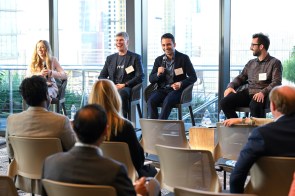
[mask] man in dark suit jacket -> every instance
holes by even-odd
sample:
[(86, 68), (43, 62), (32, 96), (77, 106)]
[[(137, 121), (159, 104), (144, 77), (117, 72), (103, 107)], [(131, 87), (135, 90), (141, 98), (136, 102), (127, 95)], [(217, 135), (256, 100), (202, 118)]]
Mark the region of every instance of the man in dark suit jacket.
[(123, 115), (126, 119), (129, 107), (129, 102), (131, 90), (132, 87), (142, 82), (144, 77), (143, 69), (141, 61), (141, 56), (135, 53), (128, 51), (129, 37), (126, 32), (121, 32), (116, 35), (116, 46), (118, 53), (113, 54), (107, 57), (105, 64), (98, 78), (101, 79), (109, 79), (114, 82), (117, 88), (122, 100), (122, 108)]
[(232, 173), (230, 177), (230, 193), (244, 193), (244, 185), (249, 171), (252, 166), (260, 157), (265, 156), (278, 156), (295, 157), (295, 129), (294, 131), (295, 123), (295, 87), (289, 86), (277, 86), (271, 91), (269, 95), (270, 103), (270, 108), (274, 117), (275, 121), (266, 125), (255, 128), (249, 138), (247, 143), (241, 152), (238, 160)]
[[(172, 106), (180, 102), (181, 95), (183, 90), (189, 85), (194, 83), (197, 79), (196, 73), (194, 68), (188, 56), (179, 52), (175, 50), (176, 43), (173, 34), (167, 33), (161, 36), (161, 40), (162, 48), (165, 54), (160, 56), (156, 58), (153, 68), (150, 74), (149, 79), (150, 83), (158, 83), (158, 89), (152, 93), (147, 102), (148, 108), (148, 118), (155, 119), (168, 119), (169, 116), (172, 109)], [(161, 103), (163, 103), (162, 109), (160, 115), (158, 115), (157, 106)]]
[(128, 177), (126, 168), (123, 164), (111, 159), (103, 157), (99, 146), (103, 141), (107, 131), (107, 117), (104, 109), (100, 106), (96, 104), (92, 104), (84, 107), (78, 111), (74, 118), (74, 130), (79, 140), (70, 151), (63, 153), (58, 153), (47, 158), (44, 163), (42, 178), (47, 179), (64, 182), (81, 184), (104, 185), (113, 186), (116, 190), (118, 196), (125, 196), (136, 195), (136, 192), (144, 196), (147, 192), (145, 185), (145, 179), (144, 177), (135, 182), (136, 186), (133, 186), (131, 181)]

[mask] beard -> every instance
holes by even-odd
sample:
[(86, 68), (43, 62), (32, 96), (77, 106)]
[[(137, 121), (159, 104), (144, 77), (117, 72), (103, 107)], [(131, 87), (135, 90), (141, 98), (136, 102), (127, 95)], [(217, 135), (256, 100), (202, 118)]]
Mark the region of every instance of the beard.
[(253, 56), (257, 56), (257, 57), (261, 55), (261, 51), (253, 51)]

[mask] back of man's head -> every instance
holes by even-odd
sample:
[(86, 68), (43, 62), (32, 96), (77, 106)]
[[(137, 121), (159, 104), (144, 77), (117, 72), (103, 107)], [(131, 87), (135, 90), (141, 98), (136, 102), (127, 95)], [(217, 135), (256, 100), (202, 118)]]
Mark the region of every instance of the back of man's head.
[(97, 142), (105, 131), (107, 124), (107, 118), (105, 110), (99, 105), (97, 104), (90, 104), (81, 108), (76, 114), (74, 118), (74, 130), (80, 142), (87, 144), (93, 144)]
[(295, 112), (295, 87), (291, 86), (283, 85), (285, 86), (278, 86), (272, 89), (269, 96), (270, 101), (273, 102), (276, 108), (276, 110), (283, 114), (287, 115), (294, 114)]
[(46, 81), (44, 77), (40, 76), (33, 76), (29, 78), (25, 78), (22, 82), (19, 88), (21, 94), (23, 98), (29, 106), (39, 106), (41, 105), (43, 101), (47, 101), (48, 97), (48, 89)]

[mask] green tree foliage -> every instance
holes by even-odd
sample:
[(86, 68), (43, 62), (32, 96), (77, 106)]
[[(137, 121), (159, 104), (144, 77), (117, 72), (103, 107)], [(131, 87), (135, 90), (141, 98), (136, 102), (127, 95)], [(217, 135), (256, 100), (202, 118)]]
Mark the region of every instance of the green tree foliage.
[(291, 57), (283, 63), (283, 77), (289, 81), (294, 82), (295, 82), (295, 47), (294, 45), (291, 55)]

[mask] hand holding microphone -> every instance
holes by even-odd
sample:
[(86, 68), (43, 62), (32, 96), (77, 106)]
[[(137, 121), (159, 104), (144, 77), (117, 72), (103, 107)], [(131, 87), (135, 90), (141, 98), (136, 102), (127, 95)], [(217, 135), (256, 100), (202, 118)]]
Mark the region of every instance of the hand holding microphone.
[(161, 67), (158, 67), (158, 71), (157, 75), (159, 76), (165, 72), (167, 58), (165, 54), (163, 57), (163, 58)]
[(45, 61), (44, 60), (42, 64), (44, 69), (42, 71), (42, 75), (46, 75), (46, 79), (48, 79), (48, 73), (47, 66)]

